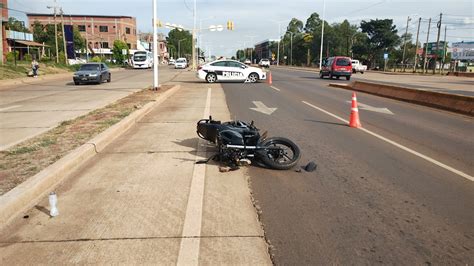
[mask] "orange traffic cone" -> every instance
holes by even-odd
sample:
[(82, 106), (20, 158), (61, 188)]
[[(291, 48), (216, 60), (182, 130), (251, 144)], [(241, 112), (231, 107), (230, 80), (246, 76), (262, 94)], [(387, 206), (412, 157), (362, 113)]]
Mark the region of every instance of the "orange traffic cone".
[(267, 81), (269, 85), (272, 85), (272, 76), (271, 72), (272, 71), (268, 72), (268, 76)]
[(354, 128), (358, 128), (362, 127), (359, 119), (359, 115), (358, 111), (357, 100), (355, 92), (353, 92), (352, 97), (352, 104), (350, 117), (350, 121), (349, 126)]

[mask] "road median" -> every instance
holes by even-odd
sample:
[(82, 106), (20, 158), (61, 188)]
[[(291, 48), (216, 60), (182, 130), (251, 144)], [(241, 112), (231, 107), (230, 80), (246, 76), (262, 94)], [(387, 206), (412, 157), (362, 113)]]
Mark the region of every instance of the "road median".
[(0, 197), (0, 229), (7, 225), (11, 220), (35, 205), (41, 199), (62, 182), (64, 178), (92, 158), (118, 137), (129, 129), (139, 120), (148, 113), (156, 106), (160, 104), (177, 91), (181, 86), (175, 85), (157, 96), (154, 101), (149, 102), (142, 107), (137, 106), (137, 110), (133, 112), (117, 123), (113, 125), (84, 144), (78, 147), (66, 155), (17, 186)]
[(334, 87), (358, 91), (408, 102), (440, 109), (471, 116), (474, 116), (474, 97), (436, 92), (389, 85), (371, 82), (355, 81), (348, 85), (334, 83), (330, 83), (329, 86)]

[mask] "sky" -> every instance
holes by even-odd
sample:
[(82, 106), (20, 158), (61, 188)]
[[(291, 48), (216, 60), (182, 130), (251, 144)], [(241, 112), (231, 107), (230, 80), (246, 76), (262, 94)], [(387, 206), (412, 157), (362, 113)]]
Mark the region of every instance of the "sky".
[[(211, 32), (207, 30), (202, 31), (202, 46), (205, 51), (210, 50), (212, 55), (221, 56), (230, 56), (235, 55), (236, 50), (251, 46), (266, 39), (278, 39), (279, 33), (279, 23), (283, 34), (291, 18), (301, 19), (304, 24), (311, 13), (316, 12), (323, 17), (323, 0), (196, 0), (197, 27), (201, 22), (202, 28), (207, 28), (211, 25), (221, 25), (225, 27), (228, 20), (233, 20), (235, 31)], [(362, 20), (379, 19), (393, 19), (400, 35), (405, 32), (408, 15), (411, 19), (408, 28), (408, 32), (416, 36), (418, 18), (422, 18), (420, 29), (420, 41), (425, 43), (428, 27), (428, 19), (432, 18), (429, 42), (435, 42), (437, 35), (436, 23), (439, 19), (439, 15), (443, 12), (442, 29), (440, 40), (444, 40), (444, 25), (448, 26), (446, 39), (449, 43), (463, 41), (474, 41), (474, 1), (468, 0), (400, 0), (325, 0), (325, 20), (331, 23), (339, 23), (346, 19), (352, 24), (359, 25)], [(138, 30), (142, 32), (152, 32), (152, 0), (57, 0), (58, 4), (63, 7), (65, 14), (115, 15), (136, 17)], [(159, 20), (182, 25), (187, 28), (193, 28), (193, 10), (194, 0), (157, 0), (157, 11)], [(9, 8), (32, 13), (51, 13), (47, 5), (53, 5), (53, 0), (7, 0)], [(26, 21), (26, 17), (22, 12), (10, 11), (10, 15)], [(167, 34), (169, 30), (165, 28), (159, 28), (159, 32)]]

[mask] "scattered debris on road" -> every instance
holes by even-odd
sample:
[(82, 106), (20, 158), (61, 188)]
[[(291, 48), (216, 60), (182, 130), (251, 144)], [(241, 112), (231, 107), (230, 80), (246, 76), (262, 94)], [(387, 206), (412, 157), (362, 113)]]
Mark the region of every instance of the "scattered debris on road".
[(304, 168), (306, 172), (312, 172), (316, 170), (317, 168), (317, 166), (315, 162), (312, 161), (308, 163)]

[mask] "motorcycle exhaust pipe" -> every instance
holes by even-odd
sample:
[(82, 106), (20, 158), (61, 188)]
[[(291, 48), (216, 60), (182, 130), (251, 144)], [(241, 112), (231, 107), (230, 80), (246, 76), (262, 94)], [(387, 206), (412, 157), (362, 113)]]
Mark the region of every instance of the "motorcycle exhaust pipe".
[(257, 149), (257, 147), (255, 146), (251, 146), (235, 145), (225, 145), (227, 149), (228, 148), (243, 149)]

